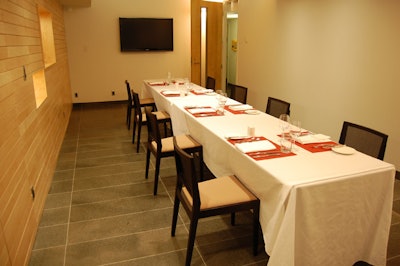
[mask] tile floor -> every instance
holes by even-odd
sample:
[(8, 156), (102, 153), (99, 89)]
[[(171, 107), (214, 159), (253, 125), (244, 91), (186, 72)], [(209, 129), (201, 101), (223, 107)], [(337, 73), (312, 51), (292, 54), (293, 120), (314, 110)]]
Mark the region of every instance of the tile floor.
[[(183, 265), (186, 251), (188, 220), (183, 210), (177, 229), (176, 237), (171, 237), (170, 232), (175, 169), (173, 159), (163, 159), (159, 192), (155, 198), (152, 194), (153, 186), (153, 171), (148, 181), (144, 177), (145, 154), (143, 143), (139, 154), (135, 152), (135, 146), (131, 144), (132, 128), (129, 132), (125, 125), (126, 105), (121, 103), (97, 103), (75, 105), (59, 157), (58, 163), (36, 238), (30, 264), (43, 266), (72, 265)], [(267, 265), (268, 257), (260, 244), (259, 256), (252, 256), (251, 241), (251, 215), (244, 213), (237, 216), (237, 226), (230, 226), (229, 216), (220, 216), (201, 220), (198, 229), (192, 265)], [(387, 265), (400, 265), (400, 181), (396, 179), (392, 224), (388, 250), (388, 258)], [(141, 139), (146, 140), (145, 131)]]

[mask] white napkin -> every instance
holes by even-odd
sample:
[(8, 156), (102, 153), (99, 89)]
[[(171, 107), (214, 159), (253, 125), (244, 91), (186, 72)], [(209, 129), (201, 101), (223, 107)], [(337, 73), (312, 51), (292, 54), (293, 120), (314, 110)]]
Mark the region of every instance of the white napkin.
[(296, 140), (302, 144), (306, 144), (315, 143), (327, 142), (330, 141), (330, 137), (322, 134), (306, 134), (308, 135), (301, 136)]
[(213, 90), (211, 89), (195, 89), (197, 90), (193, 90), (197, 93), (206, 93), (213, 92)]
[(245, 153), (258, 151), (271, 150), (276, 149), (275, 145), (270, 142), (271, 141), (266, 140), (262, 140), (260, 141), (256, 141), (239, 143), (235, 144), (236, 148), (240, 150), (241, 152)]
[(149, 85), (153, 86), (156, 85), (165, 85), (165, 82), (163, 81), (156, 81), (152, 82), (149, 82)]
[(188, 109), (189, 112), (193, 114), (202, 113), (212, 113), (216, 111), (212, 108), (194, 108), (192, 109)]
[(164, 90), (161, 92), (165, 95), (175, 95), (180, 94), (180, 91), (174, 90)]
[(232, 110), (238, 111), (247, 110), (253, 109), (254, 108), (250, 105), (246, 104), (243, 105), (233, 106), (228, 107)]

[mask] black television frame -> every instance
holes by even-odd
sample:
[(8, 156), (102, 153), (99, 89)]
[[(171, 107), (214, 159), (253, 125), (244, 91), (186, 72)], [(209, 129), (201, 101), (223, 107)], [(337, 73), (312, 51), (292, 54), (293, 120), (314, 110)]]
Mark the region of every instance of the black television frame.
[(121, 52), (144, 51), (173, 51), (174, 45), (173, 18), (127, 18), (119, 17), (120, 41), (120, 48)]

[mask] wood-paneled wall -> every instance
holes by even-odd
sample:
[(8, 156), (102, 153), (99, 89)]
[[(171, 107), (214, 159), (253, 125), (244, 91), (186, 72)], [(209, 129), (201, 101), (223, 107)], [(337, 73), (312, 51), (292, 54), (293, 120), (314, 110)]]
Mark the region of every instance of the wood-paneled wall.
[[(24, 265), (28, 264), (37, 229), (56, 164), (58, 155), (65, 133), (72, 107), (69, 73), (63, 15), (63, 9), (58, 0), (0, 0), (0, 265)], [(56, 63), (45, 69), (43, 58), (38, 11), (39, 6), (44, 8), (52, 14), (52, 19), (56, 57)], [(40, 107), (36, 108), (32, 74), (44, 68), (47, 88), (47, 98)], [(36, 192), (33, 199), (32, 188)], [(27, 76), (24, 80), (24, 67)]]

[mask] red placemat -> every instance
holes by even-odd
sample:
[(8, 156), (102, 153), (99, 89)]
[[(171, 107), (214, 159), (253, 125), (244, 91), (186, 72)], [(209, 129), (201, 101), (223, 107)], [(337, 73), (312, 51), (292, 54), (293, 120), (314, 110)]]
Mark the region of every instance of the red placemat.
[(231, 106), (224, 106), (224, 109), (234, 114), (245, 114), (245, 111), (247, 110), (233, 110), (229, 108)]
[[(224, 115), (216, 112), (218, 111), (212, 112), (197, 113), (193, 113), (188, 110), (193, 109), (195, 108), (185, 108), (185, 110), (189, 112), (189, 113), (195, 117), (204, 117), (217, 116), (221, 116)], [(198, 108), (211, 108), (210, 106), (206, 106), (204, 107), (195, 107)]]
[(313, 143), (307, 144), (302, 144), (298, 142), (295, 142), (296, 145), (304, 149), (313, 153), (319, 152), (330, 151), (333, 146), (339, 145), (337, 143), (333, 141), (328, 141), (330, 142)]
[(165, 82), (149, 82), (147, 83), (151, 86), (164, 86), (169, 85)]
[[(262, 160), (277, 158), (286, 157), (296, 155), (294, 152), (286, 153), (281, 152), (281, 147), (277, 144), (269, 140), (276, 148), (271, 150), (262, 151), (250, 152), (249, 152), (245, 154), (257, 161)], [(261, 136), (262, 137), (251, 137), (240, 139), (228, 139), (228, 143), (229, 142), (234, 145), (238, 143), (242, 143), (252, 141), (268, 140), (266, 138)]]

